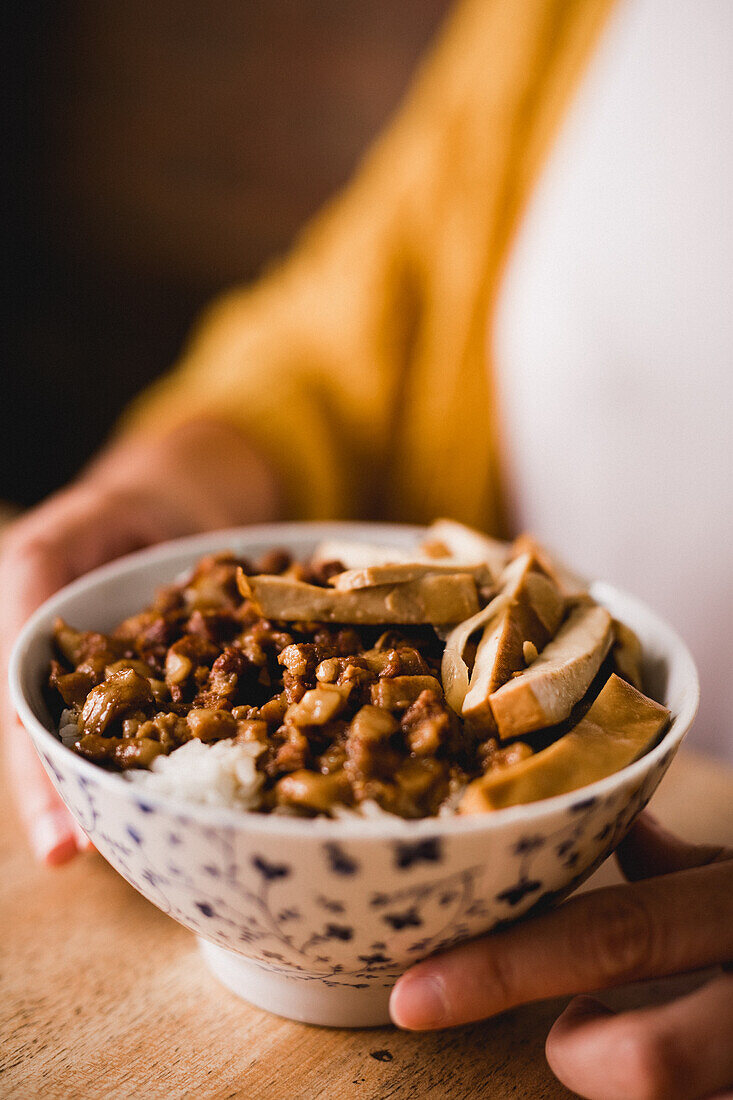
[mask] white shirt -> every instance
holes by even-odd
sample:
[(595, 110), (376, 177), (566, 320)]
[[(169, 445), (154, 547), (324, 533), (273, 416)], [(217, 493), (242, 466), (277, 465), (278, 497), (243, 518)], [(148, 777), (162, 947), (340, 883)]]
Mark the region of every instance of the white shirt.
[(702, 702), (691, 742), (733, 757), (733, 198), (733, 2), (729, 0), (624, 0), (614, 13), (583, 79), (523, 221), (506, 274), (493, 335), (501, 416), (505, 431), (509, 481), (519, 522), (587, 575), (608, 580), (635, 593), (673, 622), (690, 646), (701, 672)]

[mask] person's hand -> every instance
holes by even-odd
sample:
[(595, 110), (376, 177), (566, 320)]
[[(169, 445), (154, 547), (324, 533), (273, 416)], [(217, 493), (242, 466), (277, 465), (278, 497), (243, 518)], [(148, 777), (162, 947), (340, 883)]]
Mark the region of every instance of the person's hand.
[(160, 439), (137, 437), (116, 443), (75, 483), (17, 521), (3, 534), (0, 552), (0, 709), (6, 764), (22, 822), (37, 856), (50, 864), (63, 863), (90, 845), (51, 785), (29, 739), (11, 708), (7, 688), (7, 660), (20, 628), (35, 608), (62, 586), (91, 569), (121, 555), (168, 538), (231, 525), (275, 518), (277, 506), (275, 489), (268, 471), (235, 430), (209, 421), (195, 421)]
[[(575, 896), (555, 910), (418, 963), (397, 982), (389, 1003), (395, 1024), (411, 1030), (428, 1030), (476, 1021), (535, 1000), (585, 992), (731, 962), (733, 958), (733, 850), (687, 845), (667, 832), (647, 815), (641, 817), (617, 853), (621, 868), (634, 885), (609, 887)], [(590, 1100), (681, 1100), (721, 1096), (733, 1086), (733, 973), (723, 972), (701, 988), (668, 1004), (616, 1014), (589, 996), (576, 997), (557, 1020), (547, 1038), (546, 1053), (551, 1069), (566, 1086)]]

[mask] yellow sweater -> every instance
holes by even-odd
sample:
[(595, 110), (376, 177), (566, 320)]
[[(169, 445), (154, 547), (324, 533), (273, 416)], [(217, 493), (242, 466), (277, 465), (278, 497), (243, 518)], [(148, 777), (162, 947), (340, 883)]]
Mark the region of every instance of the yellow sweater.
[(380, 518), (421, 523), (443, 513), (499, 534), (504, 530), (499, 445), (491, 381), (490, 326), (503, 267), (525, 203), (613, 0), (465, 0), (458, 4), (392, 124), (369, 153), (350, 186), (308, 227), (287, 260), (251, 288), (236, 290), (216, 303), (202, 322), (179, 366), (139, 399), (127, 415), (126, 426), (147, 431), (206, 414), (238, 424), (271, 461), (285, 487), (289, 518)]

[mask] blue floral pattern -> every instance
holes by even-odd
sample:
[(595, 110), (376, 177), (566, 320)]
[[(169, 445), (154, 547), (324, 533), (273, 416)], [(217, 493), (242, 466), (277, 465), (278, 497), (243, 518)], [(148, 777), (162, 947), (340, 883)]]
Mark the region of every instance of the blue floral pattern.
[[(189, 815), (155, 808), (122, 783), (114, 799), (88, 776), (79, 775), (61, 747), (58, 758), (43, 754), (49, 774), (94, 844), (127, 881), (169, 915), (209, 941), (293, 978), (358, 989), (389, 985), (414, 960), (561, 900), (597, 867), (623, 837), (671, 761), (671, 753), (663, 758), (641, 784), (628, 791), (626, 784), (606, 798), (583, 798), (529, 830), (515, 830), (498, 851), (482, 834), (430, 836), (416, 840), (320, 841), (314, 837), (284, 841), (273, 835), (247, 833), (245, 816), (242, 829), (207, 826)], [(500, 868), (501, 884), (495, 883), (496, 866)]]

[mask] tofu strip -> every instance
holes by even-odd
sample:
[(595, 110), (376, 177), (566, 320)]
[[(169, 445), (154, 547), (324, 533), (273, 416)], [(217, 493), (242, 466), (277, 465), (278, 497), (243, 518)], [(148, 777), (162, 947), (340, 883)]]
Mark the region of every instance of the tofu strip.
[(282, 576), (247, 576), (240, 570), (238, 582), (242, 595), (252, 600), (263, 617), (280, 621), (314, 621), (353, 624), (441, 624), (458, 622), (475, 614), (479, 607), (477, 586), (471, 573), (433, 574), (396, 584), (387, 584), (364, 589), (344, 591), (311, 585)]
[(385, 564), (362, 568), (350, 569), (329, 578), (329, 584), (340, 591), (351, 591), (418, 580), (431, 575), (451, 576), (462, 573), (469, 573), (473, 575), (478, 585), (491, 586), (494, 580), (488, 566), (481, 564), (474, 565), (450, 563), (427, 563), (412, 562), (406, 563)]
[(508, 590), (510, 604), (497, 620), (486, 627), (478, 647), (468, 690), (461, 713), (475, 725), (492, 732), (497, 728), (490, 705), (490, 696), (516, 673), (525, 668), (524, 643), (530, 641), (536, 650), (542, 650), (556, 632), (562, 619), (565, 602), (554, 582), (542, 573), (536, 571), (536, 563), (533, 557), (526, 556), (526, 565)]
[(582, 720), (567, 734), (540, 752), (511, 766), (496, 769), (469, 784), (459, 807), (460, 813), (474, 813), (532, 802), (578, 789), (614, 773), (632, 762), (648, 749), (665, 728), (669, 719), (669, 711), (613, 673)]
[(576, 607), (535, 661), (525, 670), (512, 678), (488, 698), (501, 739), (516, 737), (532, 731), (555, 725), (569, 716), (573, 707), (585, 694), (608, 652), (613, 638), (611, 617), (607, 610), (599, 605), (584, 602)]

